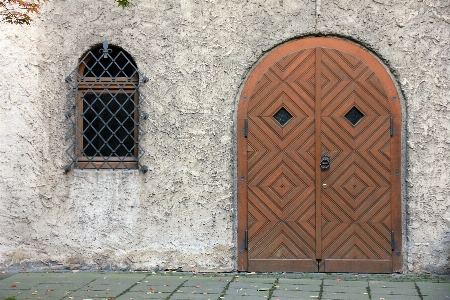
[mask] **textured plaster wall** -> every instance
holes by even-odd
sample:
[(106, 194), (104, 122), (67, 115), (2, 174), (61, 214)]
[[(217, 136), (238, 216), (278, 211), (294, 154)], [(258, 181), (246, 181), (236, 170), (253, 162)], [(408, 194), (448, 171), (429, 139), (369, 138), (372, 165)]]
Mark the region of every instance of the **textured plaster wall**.
[[(235, 119), (236, 115), (236, 97), (250, 70), (265, 53), (280, 43), (307, 35), (325, 35), (344, 36), (360, 43), (375, 52), (391, 70), (402, 94), (404, 121), (404, 188), (402, 196), (404, 211), (404, 271), (449, 273), (450, 232), (444, 218), (450, 218), (448, 171), (450, 167), (450, 78), (450, 7), (448, 1), (379, 0), (375, 1), (243, 0), (166, 0), (154, 1), (134, 0), (135, 7), (120, 10), (112, 0), (60, 0), (45, 4), (40, 16), (31, 26), (0, 25), (0, 144), (0, 268), (16, 268), (20, 265), (28, 266), (153, 269), (180, 268), (187, 270), (231, 271), (236, 267)], [(141, 71), (150, 79), (143, 91), (148, 100), (144, 107), (151, 117), (143, 124), (148, 133), (143, 142), (146, 152), (142, 163), (149, 166), (149, 172), (74, 170), (65, 175), (62, 168), (70, 162), (64, 152), (70, 143), (64, 136), (69, 125), (64, 115), (68, 108), (65, 98), (69, 86), (63, 80), (73, 69), (84, 52), (106, 39), (130, 52)]]

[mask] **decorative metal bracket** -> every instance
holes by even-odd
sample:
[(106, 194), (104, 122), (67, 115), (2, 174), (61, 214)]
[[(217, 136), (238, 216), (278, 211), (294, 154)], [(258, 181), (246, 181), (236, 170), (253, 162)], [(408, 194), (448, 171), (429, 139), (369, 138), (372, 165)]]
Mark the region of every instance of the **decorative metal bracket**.
[(109, 45), (107, 40), (105, 40), (102, 45), (103, 47), (103, 49), (100, 49), (99, 52), (102, 53), (103, 53), (103, 58), (107, 58), (108, 57), (108, 53), (111, 53), (112, 51), (112, 49), (109, 49)]

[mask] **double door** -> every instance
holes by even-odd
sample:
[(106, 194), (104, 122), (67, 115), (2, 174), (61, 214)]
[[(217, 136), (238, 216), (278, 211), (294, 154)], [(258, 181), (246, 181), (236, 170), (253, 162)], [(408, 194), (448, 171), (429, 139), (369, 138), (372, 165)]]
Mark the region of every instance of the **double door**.
[(310, 38), (289, 43), (274, 50), (257, 66), (248, 79), (241, 95), (238, 120), (238, 225), (239, 269), (253, 271), (360, 272), (388, 273), (401, 268), (400, 141), (400, 113), (398, 96), (390, 77), (378, 61), (358, 46), (334, 38)]

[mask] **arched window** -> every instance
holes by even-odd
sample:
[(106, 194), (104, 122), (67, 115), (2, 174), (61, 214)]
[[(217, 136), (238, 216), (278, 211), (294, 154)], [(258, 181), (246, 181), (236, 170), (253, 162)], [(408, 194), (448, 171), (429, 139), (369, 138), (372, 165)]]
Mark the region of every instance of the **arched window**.
[[(66, 136), (73, 142), (66, 152), (72, 158), (72, 163), (66, 167), (67, 172), (72, 166), (83, 169), (135, 169), (139, 167), (139, 160), (144, 151), (139, 143), (145, 133), (140, 126), (141, 122), (148, 115), (141, 111), (141, 105), (144, 99), (139, 87), (149, 80), (140, 73), (131, 57), (124, 51), (118, 47), (110, 46), (106, 40), (103, 45), (86, 53), (76, 68), (65, 80), (72, 86), (66, 98), (72, 107), (66, 116), (71, 120), (72, 125)], [(141, 166), (142, 170), (146, 170), (146, 166)]]

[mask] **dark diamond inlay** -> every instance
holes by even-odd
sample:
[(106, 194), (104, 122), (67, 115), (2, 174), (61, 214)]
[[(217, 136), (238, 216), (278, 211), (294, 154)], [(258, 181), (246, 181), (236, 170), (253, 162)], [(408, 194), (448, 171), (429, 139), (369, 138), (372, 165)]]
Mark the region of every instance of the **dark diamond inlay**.
[(351, 124), (352, 122), (352, 125), (356, 125), (364, 116), (355, 106), (344, 116)]
[(278, 121), (281, 126), (284, 126), (292, 117), (292, 116), (283, 106), (273, 117)]

